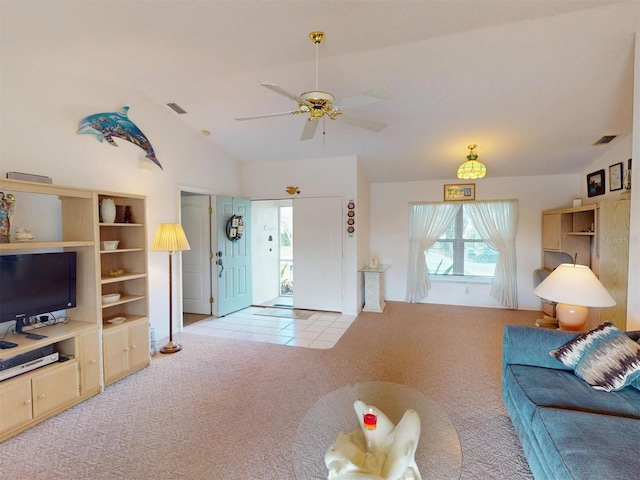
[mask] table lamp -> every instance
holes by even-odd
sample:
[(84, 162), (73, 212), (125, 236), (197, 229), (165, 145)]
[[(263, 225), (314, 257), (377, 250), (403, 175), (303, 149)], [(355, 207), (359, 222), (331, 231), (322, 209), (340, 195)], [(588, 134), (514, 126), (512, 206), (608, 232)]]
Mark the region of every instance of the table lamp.
[(160, 352), (167, 354), (175, 353), (181, 350), (182, 346), (173, 342), (172, 329), (172, 315), (173, 311), (172, 306), (172, 257), (174, 252), (178, 251), (191, 250), (185, 234), (180, 224), (160, 224), (157, 228), (151, 249), (154, 251), (163, 251), (169, 253), (169, 342), (159, 350)]
[(543, 281), (533, 290), (534, 294), (541, 298), (559, 303), (556, 307), (557, 317), (561, 329), (578, 331), (582, 330), (587, 320), (588, 307), (609, 307), (617, 304), (589, 267), (576, 264), (561, 264)]

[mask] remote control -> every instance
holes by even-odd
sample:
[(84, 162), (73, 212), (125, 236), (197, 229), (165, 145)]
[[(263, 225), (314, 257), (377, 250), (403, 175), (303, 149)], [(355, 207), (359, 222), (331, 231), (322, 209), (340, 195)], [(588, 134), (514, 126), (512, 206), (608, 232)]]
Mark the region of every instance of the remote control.
[(0, 349), (8, 349), (13, 348), (18, 346), (16, 343), (0, 340)]
[(39, 340), (40, 339), (46, 338), (46, 336), (37, 334), (30, 333), (32, 334), (26, 334), (25, 337), (29, 339)]

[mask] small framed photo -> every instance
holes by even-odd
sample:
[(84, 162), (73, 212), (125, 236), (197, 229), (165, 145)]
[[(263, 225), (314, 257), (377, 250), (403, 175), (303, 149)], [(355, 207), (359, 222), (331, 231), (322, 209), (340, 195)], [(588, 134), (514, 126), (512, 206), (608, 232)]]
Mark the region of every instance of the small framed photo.
[(444, 184), (444, 201), (470, 201), (475, 200), (475, 184)]
[(609, 166), (609, 190), (612, 191), (621, 190), (623, 187), (623, 164), (624, 163), (620, 162)]
[(604, 168), (595, 172), (591, 173), (587, 175), (587, 189), (588, 197), (591, 197), (601, 195), (605, 193), (605, 173)]
[(234, 227), (238, 227), (239, 225), (239, 221), (238, 217), (234, 216), (233, 215), (231, 226)]

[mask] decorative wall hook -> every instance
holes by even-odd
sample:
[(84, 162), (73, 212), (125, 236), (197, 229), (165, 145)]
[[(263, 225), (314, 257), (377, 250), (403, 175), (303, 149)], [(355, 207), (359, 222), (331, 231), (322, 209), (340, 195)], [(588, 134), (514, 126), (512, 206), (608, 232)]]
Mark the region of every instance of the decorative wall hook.
[(292, 195), (296, 194), (300, 194), (300, 191), (298, 187), (296, 186), (287, 186), (286, 189), (285, 189), (288, 194)]

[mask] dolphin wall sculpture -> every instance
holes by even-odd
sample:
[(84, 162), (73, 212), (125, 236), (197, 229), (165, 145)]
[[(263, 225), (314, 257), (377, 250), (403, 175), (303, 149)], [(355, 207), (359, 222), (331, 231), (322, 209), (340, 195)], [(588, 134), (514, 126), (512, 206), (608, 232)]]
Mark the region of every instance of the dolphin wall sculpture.
[(156, 158), (154, 150), (146, 136), (142, 132), (128, 117), (129, 106), (124, 106), (116, 112), (94, 114), (86, 117), (80, 121), (77, 134), (92, 134), (96, 136), (101, 143), (105, 139), (113, 146), (118, 146), (113, 139), (113, 137), (119, 137), (136, 145), (143, 149), (146, 153), (147, 158), (163, 169), (160, 163)]

